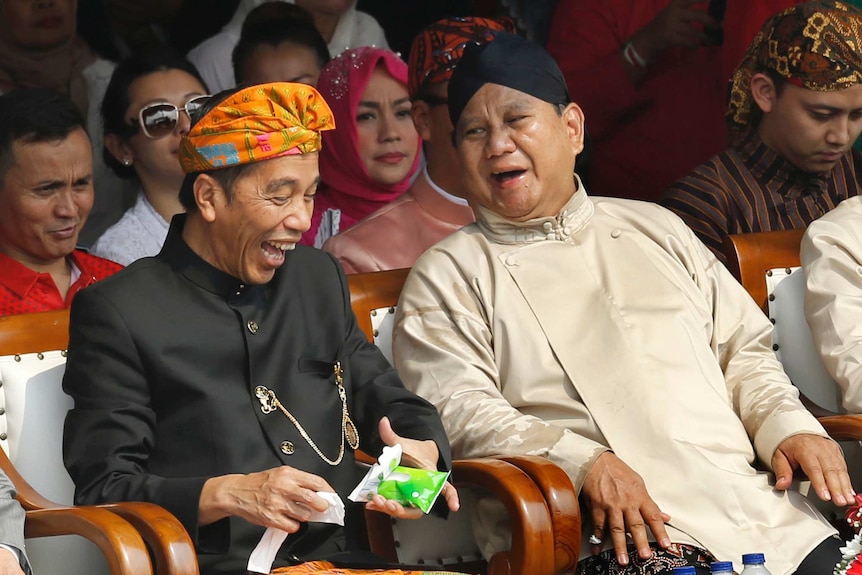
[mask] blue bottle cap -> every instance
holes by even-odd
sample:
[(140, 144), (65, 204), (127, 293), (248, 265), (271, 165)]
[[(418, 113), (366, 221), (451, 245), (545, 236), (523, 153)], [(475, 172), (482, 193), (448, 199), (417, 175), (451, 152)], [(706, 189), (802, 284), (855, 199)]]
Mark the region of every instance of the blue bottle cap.
[(672, 571), (672, 575), (696, 575), (695, 567), (690, 566), (686, 566), (684, 567), (674, 567)]
[(760, 553), (752, 553), (748, 554), (742, 554), (742, 561), (744, 565), (751, 564), (756, 564), (765, 563), (764, 554)]
[(733, 563), (729, 561), (711, 562), (711, 573), (733, 573)]

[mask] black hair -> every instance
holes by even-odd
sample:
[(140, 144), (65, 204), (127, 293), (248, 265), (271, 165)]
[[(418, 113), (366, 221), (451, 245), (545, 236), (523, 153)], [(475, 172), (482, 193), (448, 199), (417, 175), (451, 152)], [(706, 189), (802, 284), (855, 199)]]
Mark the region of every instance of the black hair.
[[(207, 86), (197, 69), (191, 62), (169, 50), (132, 55), (119, 63), (113, 73), (102, 102), (101, 111), (104, 135), (113, 134), (125, 139), (134, 134), (140, 128), (135, 124), (130, 124), (127, 115), (127, 110), (131, 102), (129, 91), (131, 84), (139, 78), (156, 72), (172, 70), (180, 70), (187, 73), (199, 81), (206, 92)], [(104, 162), (121, 178), (128, 179), (135, 177), (135, 170), (131, 167), (125, 166), (112, 155), (106, 146), (103, 151)]]
[[(186, 211), (191, 213), (198, 210), (194, 194), (194, 183), (200, 174), (206, 174), (215, 179), (224, 191), (228, 204), (232, 198), (232, 190), (234, 183), (248, 171), (257, 166), (253, 162), (219, 169), (202, 171), (190, 173), (185, 176), (180, 189), (178, 199)], [(224, 90), (214, 95), (199, 109), (194, 112), (191, 118), (192, 127), (207, 114), (228, 98), (246, 86), (240, 86), (235, 88)]]
[(280, 19), (258, 22), (248, 26), (244, 26), (241, 38), (233, 50), (232, 61), (235, 78), (238, 84), (243, 83), (242, 72), (243, 66), (248, 60), (256, 48), (260, 46), (270, 46), (275, 47), (285, 42), (290, 42), (310, 49), (315, 54), (319, 67), (323, 68), (330, 60), (330, 55), (326, 42), (312, 22), (294, 18)]
[(19, 88), (0, 96), (0, 179), (4, 178), (6, 170), (13, 164), (12, 147), (14, 142), (32, 143), (60, 141), (79, 128), (86, 131), (86, 124), (82, 114), (68, 96), (48, 88)]

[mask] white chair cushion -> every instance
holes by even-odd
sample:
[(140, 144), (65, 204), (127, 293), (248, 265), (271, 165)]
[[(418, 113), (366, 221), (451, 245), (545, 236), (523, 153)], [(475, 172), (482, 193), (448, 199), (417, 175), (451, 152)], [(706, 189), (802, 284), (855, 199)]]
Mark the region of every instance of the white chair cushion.
[(374, 332), (374, 342), (378, 347), (389, 362), (393, 365), (392, 342), (392, 337), (394, 326), (394, 321), (395, 307), (383, 307), (371, 311), (371, 321)]
[(804, 300), (805, 278), (802, 268), (777, 268), (769, 271), (766, 278), (769, 297), (768, 308), (770, 318), (774, 321), (773, 344), (777, 346), (776, 354), (793, 383), (810, 399), (819, 406), (834, 412), (844, 412), (841, 406), (840, 389), (823, 366), (813, 341), (804, 313)]

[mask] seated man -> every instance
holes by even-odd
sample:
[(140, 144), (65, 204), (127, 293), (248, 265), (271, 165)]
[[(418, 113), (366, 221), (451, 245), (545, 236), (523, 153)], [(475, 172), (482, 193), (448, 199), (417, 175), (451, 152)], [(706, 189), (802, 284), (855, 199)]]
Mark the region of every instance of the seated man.
[(453, 128), (446, 109), (448, 80), (466, 44), (470, 42), (490, 40), (497, 31), (514, 29), (509, 22), (475, 17), (443, 19), (430, 25), (414, 40), (410, 53), (408, 90), (412, 103), (413, 122), (423, 142), (426, 166), (407, 192), (396, 200), (369, 215), (349, 229), (329, 239), (322, 248), (337, 257), (347, 273), (359, 273), (409, 267), (426, 249), (474, 219), (472, 211), (463, 198), (457, 168), (457, 159), (451, 137)]
[(862, 413), (862, 305), (862, 197), (848, 198), (832, 211), (812, 223), (804, 234), (800, 254), (806, 278), (805, 303), (805, 315), (815, 344), (826, 369), (841, 388), (844, 409), (852, 413)]
[(807, 473), (818, 496), (844, 506), (854, 497), (840, 448), (805, 409), (770, 348), (771, 325), (745, 291), (675, 215), (656, 204), (611, 198), (590, 198), (572, 169), (583, 144), (584, 117), (578, 105), (570, 103), (565, 81), (553, 59), (538, 44), (500, 33), (492, 43), (467, 48), (449, 83), (449, 105), (465, 188), (478, 221), (447, 237), (416, 260), (395, 313), (394, 361), (406, 385), (436, 405), (458, 457), (516, 454), (543, 455), (566, 470), (585, 505), (581, 573), (669, 573), (672, 566), (693, 565), (708, 572), (710, 560), (737, 560), (748, 551), (764, 552), (773, 575), (827, 574), (841, 557), (834, 530), (799, 492), (788, 491), (796, 468)]
[(22, 88), (0, 96), (0, 316), (67, 308), (79, 290), (121, 269), (120, 265), (75, 249), (78, 238), (94, 202), (92, 149), (83, 118), (69, 98), (50, 89)]
[[(369, 453), (379, 454), (384, 444), (400, 443), (415, 465), (445, 469), (451, 464), (446, 436), (434, 407), (407, 390), (376, 347), (368, 343), (352, 315), (346, 279), (334, 258), (320, 251), (295, 245), (309, 225), (319, 173), (320, 130), (333, 129), (332, 112), (313, 87), (301, 84), (275, 83), (246, 88), (210, 100), (181, 142), (179, 156), (186, 178), (179, 195), (188, 213), (175, 216), (160, 255), (139, 260), (109, 280), (82, 292), (73, 305), (64, 389), (75, 399), (65, 423), (64, 456), (80, 504), (142, 499), (162, 505), (178, 517), (196, 543), (202, 573), (245, 573), (250, 552), (269, 526), (291, 533), (279, 552), (277, 564), (293, 564), (353, 549), (356, 542), (333, 525), (306, 522), (311, 512), (329, 507), (316, 492), (336, 492), (344, 501), (357, 481), (353, 452), (360, 446)], [(370, 507), (405, 517), (416, 512), (376, 496)], [(450, 509), (457, 509), (457, 493), (450, 484), (443, 491)]]
[(862, 40), (862, 11), (834, 0), (820, 1), (796, 5), (768, 19), (733, 76), (727, 118), (732, 145), (668, 188), (659, 202), (678, 214), (723, 263), (722, 242), (727, 234), (802, 228), (849, 197), (858, 195), (862, 189), (862, 154), (851, 147), (862, 130), (862, 61), (857, 50)]

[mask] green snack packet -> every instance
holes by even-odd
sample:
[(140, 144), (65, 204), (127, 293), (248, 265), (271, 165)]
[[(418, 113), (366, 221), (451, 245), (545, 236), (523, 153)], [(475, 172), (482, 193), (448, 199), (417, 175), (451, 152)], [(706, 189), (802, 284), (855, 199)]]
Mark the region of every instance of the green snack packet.
[(381, 481), (376, 492), (387, 499), (397, 501), (403, 505), (419, 508), (427, 515), (443, 488), (449, 476), (449, 472), (432, 471), (400, 466), (396, 466), (386, 478)]

